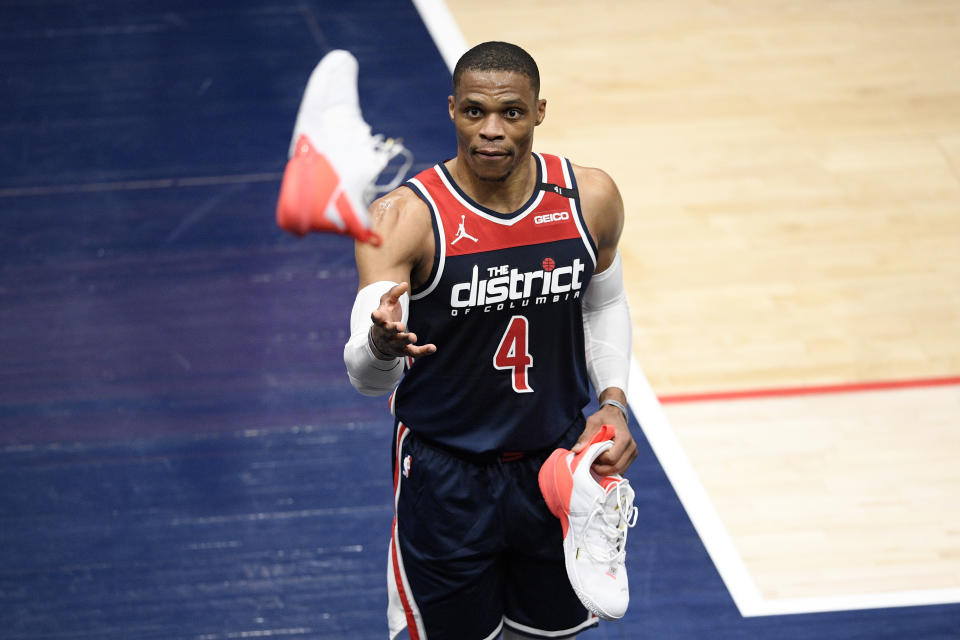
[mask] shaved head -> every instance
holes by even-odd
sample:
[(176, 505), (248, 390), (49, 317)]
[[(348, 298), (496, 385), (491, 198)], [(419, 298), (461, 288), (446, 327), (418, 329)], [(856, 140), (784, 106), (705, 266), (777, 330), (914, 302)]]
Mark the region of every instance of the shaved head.
[(453, 74), (453, 94), (457, 95), (462, 75), (466, 71), (504, 71), (517, 73), (525, 76), (530, 80), (530, 84), (533, 89), (535, 98), (539, 97), (540, 79), (537, 65), (533, 58), (523, 49), (516, 45), (504, 42), (492, 41), (476, 45), (461, 56), (455, 67)]

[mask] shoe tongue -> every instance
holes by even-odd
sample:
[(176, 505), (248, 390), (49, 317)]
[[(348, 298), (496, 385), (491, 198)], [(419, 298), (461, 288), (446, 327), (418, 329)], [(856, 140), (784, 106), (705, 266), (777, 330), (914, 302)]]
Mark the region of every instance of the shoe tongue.
[(621, 552), (623, 540), (623, 518), (616, 488), (625, 480), (621, 477), (615, 476), (608, 476), (602, 477), (592, 472), (594, 479), (603, 491), (602, 497), (598, 496), (598, 500), (602, 503), (602, 511), (597, 516), (597, 521), (587, 537), (587, 543), (594, 551), (594, 558), (609, 561), (611, 570), (615, 570), (616, 565), (615, 561), (617, 553)]
[(615, 489), (622, 479), (623, 478), (615, 478), (608, 476), (604, 478), (600, 478), (600, 485), (603, 489), (604, 493), (609, 493)]
[(621, 479), (617, 478), (612, 478), (608, 476), (608, 477), (600, 479), (600, 486), (603, 487), (603, 492), (609, 496), (612, 493), (614, 493)]
[(590, 473), (595, 482), (600, 485), (606, 495), (615, 489), (616, 485), (624, 480), (624, 478), (618, 474), (606, 476), (601, 476), (591, 468)]
[[(622, 491), (629, 491), (629, 485), (623, 477), (619, 476), (599, 476), (592, 472), (596, 481), (604, 491), (603, 502), (605, 506), (603, 519), (611, 525), (619, 528), (622, 520), (627, 515), (621, 512), (621, 508), (620, 501), (623, 496)], [(617, 488), (620, 484), (624, 485), (621, 489), (621, 494), (618, 495)]]

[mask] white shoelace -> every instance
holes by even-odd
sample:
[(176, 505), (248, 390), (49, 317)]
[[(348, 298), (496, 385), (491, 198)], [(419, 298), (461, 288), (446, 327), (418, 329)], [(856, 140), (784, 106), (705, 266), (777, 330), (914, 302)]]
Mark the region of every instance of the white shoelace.
[(400, 140), (392, 138), (385, 138), (379, 134), (373, 137), (375, 153), (381, 162), (384, 169), (397, 155), (402, 155), (404, 159), (391, 179), (386, 184), (373, 183), (368, 186), (363, 195), (367, 203), (372, 202), (379, 194), (388, 192), (396, 188), (402, 182), (413, 163), (413, 154), (403, 146)]
[[(638, 514), (637, 508), (633, 503), (634, 493), (625, 479), (617, 482), (613, 491), (597, 498), (597, 503), (588, 517), (581, 531), (581, 537), (584, 541), (583, 546), (591, 559), (599, 563), (620, 564), (625, 560), (625, 548), (628, 530), (636, 525)], [(591, 525), (598, 516), (600, 525), (592, 530), (598, 533), (600, 540), (596, 540), (596, 536), (587, 535), (591, 530)]]

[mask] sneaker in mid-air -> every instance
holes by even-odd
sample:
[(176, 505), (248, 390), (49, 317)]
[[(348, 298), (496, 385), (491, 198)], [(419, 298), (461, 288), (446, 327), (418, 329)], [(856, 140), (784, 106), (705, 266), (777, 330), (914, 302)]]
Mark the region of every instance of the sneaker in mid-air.
[[(401, 182), (412, 162), (412, 154), (398, 141), (371, 134), (371, 128), (362, 118), (357, 87), (358, 63), (352, 54), (342, 49), (327, 53), (311, 73), (297, 115), (277, 207), (277, 221), (280, 227), (299, 236), (311, 231), (323, 231), (350, 235), (361, 241), (379, 244), (380, 238), (372, 231), (367, 207), (377, 194), (393, 189)], [(376, 179), (392, 159), (401, 154), (405, 161), (389, 184), (377, 184)]]
[(585, 607), (599, 617), (608, 620), (620, 619), (625, 613), (629, 602), (628, 580), (625, 566), (625, 547), (628, 530), (636, 524), (637, 510), (633, 503), (634, 493), (627, 479), (617, 475), (602, 477), (591, 470), (591, 466), (598, 456), (613, 446), (613, 428), (605, 424), (585, 448), (576, 454), (562, 448), (555, 450), (540, 469), (538, 478), (541, 491), (550, 510), (561, 521), (566, 569), (571, 585)]

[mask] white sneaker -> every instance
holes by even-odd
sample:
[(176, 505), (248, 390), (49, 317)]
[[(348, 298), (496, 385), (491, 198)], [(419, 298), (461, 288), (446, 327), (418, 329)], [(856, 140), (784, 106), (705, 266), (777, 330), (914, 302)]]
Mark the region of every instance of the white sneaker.
[(566, 570), (575, 593), (587, 609), (599, 617), (608, 620), (617, 620), (625, 614), (629, 601), (628, 577), (625, 568), (625, 547), (628, 530), (636, 524), (637, 510), (633, 504), (634, 492), (626, 479), (618, 475), (600, 477), (590, 468), (598, 456), (613, 446), (613, 429), (605, 424), (586, 448), (577, 454), (561, 448), (555, 450), (541, 468), (538, 477), (541, 491), (550, 510), (561, 520)]
[[(399, 185), (413, 161), (412, 154), (398, 141), (371, 134), (371, 127), (362, 119), (357, 88), (358, 64), (352, 53), (342, 50), (334, 50), (327, 54), (311, 73), (299, 109), (288, 154), (289, 158), (277, 206), (277, 222), (283, 228), (300, 236), (310, 231), (326, 231), (350, 235), (359, 240), (379, 244), (379, 237), (372, 232), (367, 207), (377, 194), (388, 191)], [(388, 184), (376, 184), (376, 179), (390, 161), (398, 155), (404, 156), (404, 163)]]

